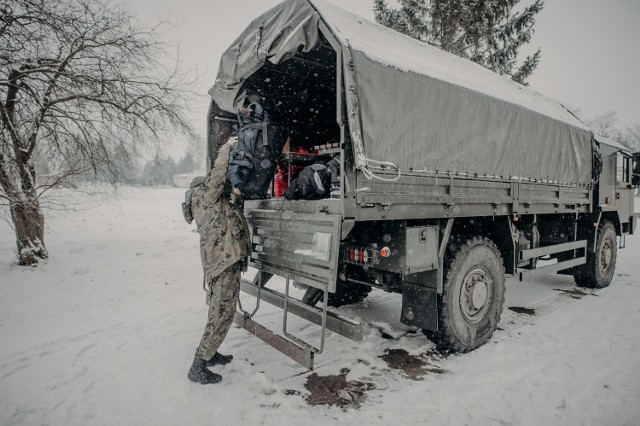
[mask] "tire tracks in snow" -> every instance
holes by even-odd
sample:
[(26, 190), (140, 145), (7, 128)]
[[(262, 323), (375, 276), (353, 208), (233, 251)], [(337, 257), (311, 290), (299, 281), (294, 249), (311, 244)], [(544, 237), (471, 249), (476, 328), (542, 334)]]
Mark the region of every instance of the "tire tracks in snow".
[[(498, 328), (489, 342), (497, 343), (507, 338), (517, 338), (522, 330), (529, 326), (535, 326), (541, 319), (575, 303), (580, 303), (580, 299), (591, 296), (598, 296), (597, 290), (582, 288), (577, 286), (569, 287), (565, 285), (554, 285), (552, 288), (553, 294), (540, 300), (526, 304), (523, 308), (533, 311), (533, 314), (524, 312), (517, 312), (509, 308), (521, 308), (514, 306), (505, 306), (503, 310)], [(517, 283), (517, 285), (536, 285), (530, 282)]]
[[(141, 374), (135, 368), (142, 358), (150, 357), (151, 347), (155, 353), (160, 344), (170, 339), (167, 334), (178, 336), (185, 333), (187, 312), (169, 312), (138, 319), (134, 318), (89, 330), (85, 333), (51, 340), (0, 358), (0, 424), (79, 424), (96, 409), (91, 405), (101, 404), (104, 396), (108, 398), (124, 398), (118, 389), (127, 385), (127, 375), (134, 375), (140, 382), (156, 365), (147, 366)], [(166, 362), (160, 356), (160, 368), (166, 368)], [(176, 330), (176, 323), (179, 329), (170, 334), (167, 330)]]

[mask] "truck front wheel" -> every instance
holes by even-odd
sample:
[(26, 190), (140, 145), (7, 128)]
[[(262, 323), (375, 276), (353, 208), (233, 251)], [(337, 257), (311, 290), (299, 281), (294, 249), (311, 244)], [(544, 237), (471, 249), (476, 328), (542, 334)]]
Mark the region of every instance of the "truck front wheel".
[(617, 255), (617, 248), (616, 233), (614, 225), (608, 221), (604, 221), (599, 224), (596, 242), (595, 252), (590, 248), (587, 257), (587, 262), (574, 276), (575, 281), (578, 286), (590, 288), (603, 288), (608, 286), (612, 280), (614, 273)]
[(450, 247), (448, 255), (445, 261), (446, 275), (443, 292), (439, 299), (439, 329), (436, 335), (439, 346), (457, 352), (468, 352), (484, 344), (491, 336), (497, 327), (503, 307), (505, 290), (505, 279), (503, 262), (499, 251), (494, 243), (483, 237), (474, 237), (462, 244)]

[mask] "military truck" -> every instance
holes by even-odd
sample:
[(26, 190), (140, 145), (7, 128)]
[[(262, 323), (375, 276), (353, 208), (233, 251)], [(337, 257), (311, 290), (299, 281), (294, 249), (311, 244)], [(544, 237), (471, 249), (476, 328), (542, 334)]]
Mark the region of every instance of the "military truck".
[[(506, 275), (522, 278), (541, 270), (572, 275), (579, 286), (602, 289), (612, 282), (618, 249), (636, 228), (633, 200), (639, 177), (632, 177), (638, 160), (626, 147), (593, 134), (581, 121), (559, 103), (473, 63), (427, 45), (318, 0), (286, 0), (253, 21), (222, 56), (209, 111), (209, 158), (215, 159), (217, 148), (234, 131), (235, 113), (249, 95), (258, 96), (273, 120), (291, 130), (290, 148), (279, 160), (291, 178), (297, 167), (338, 157), (341, 165), (340, 188), (323, 200), (286, 200), (280, 197), (245, 201), (245, 214), (252, 233), (251, 266), (258, 271), (253, 281), (243, 280), (242, 289), (258, 297), (256, 308), (237, 311), (236, 322), (311, 369), (314, 355), (323, 351), (326, 328), (356, 340), (362, 337), (362, 324), (344, 317), (327, 306), (362, 301), (373, 287), (402, 294), (401, 322), (423, 329), (443, 347), (464, 353), (485, 344), (497, 327), (503, 307)], [(283, 307), (283, 337), (254, 321), (260, 300)], [(312, 344), (286, 330), (289, 312), (321, 325), (320, 344)], [(285, 278), (284, 294), (264, 286), (273, 275)], [(294, 281), (309, 287), (302, 300), (291, 297), (290, 286)]]

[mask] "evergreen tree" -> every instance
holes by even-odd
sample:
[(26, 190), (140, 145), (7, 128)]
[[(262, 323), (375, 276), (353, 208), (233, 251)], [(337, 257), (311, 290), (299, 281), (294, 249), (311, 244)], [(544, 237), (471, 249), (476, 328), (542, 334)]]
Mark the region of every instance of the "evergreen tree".
[(175, 160), (171, 157), (158, 153), (154, 158), (148, 161), (143, 168), (142, 177), (146, 185), (161, 186), (173, 186), (173, 175), (176, 170)]
[(502, 75), (508, 76), (519, 83), (526, 84), (527, 79), (537, 67), (541, 54), (540, 49), (519, 64), (517, 56), (521, 47), (530, 41), (535, 23), (535, 16), (543, 8), (543, 0), (534, 0), (534, 3), (518, 12), (512, 12), (520, 0), (398, 0), (399, 8), (390, 7), (385, 0), (374, 0), (374, 11), (376, 22), (436, 47), (473, 61)]
[(196, 162), (193, 155), (189, 149), (183, 158), (179, 162), (176, 169), (176, 172), (181, 173), (190, 173), (196, 170), (197, 168)]

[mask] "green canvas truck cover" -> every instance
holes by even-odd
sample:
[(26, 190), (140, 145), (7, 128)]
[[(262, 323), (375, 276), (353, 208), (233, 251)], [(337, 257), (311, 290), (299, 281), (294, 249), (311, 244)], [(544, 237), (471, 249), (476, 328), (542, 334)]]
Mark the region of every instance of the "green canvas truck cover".
[(354, 149), (354, 166), (362, 170), (369, 169), (372, 160), (392, 162), (402, 170), (433, 172), (501, 179), (528, 180), (589, 186), (592, 178), (592, 134), (584, 124), (557, 102), (478, 65), (408, 37), (319, 0), (287, 0), (255, 19), (223, 54), (215, 84), (208, 92), (220, 108), (233, 113), (244, 97), (243, 82), (268, 61), (276, 65), (303, 51), (311, 51), (322, 43), (321, 22), (325, 25), (341, 46), (344, 82), (349, 130)]

